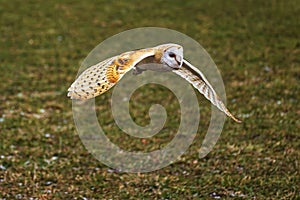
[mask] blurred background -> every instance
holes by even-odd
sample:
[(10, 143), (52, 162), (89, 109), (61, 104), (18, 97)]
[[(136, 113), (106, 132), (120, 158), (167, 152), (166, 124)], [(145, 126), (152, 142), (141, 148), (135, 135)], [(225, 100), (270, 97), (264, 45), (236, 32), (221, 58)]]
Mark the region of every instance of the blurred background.
[[(40, 1), (36, 0), (22, 1), (0, 1), (0, 70), (1, 74), (0, 99), (0, 199), (66, 199), (70, 198), (79, 199), (219, 199), (234, 197), (249, 198), (297, 199), (300, 195), (299, 177), (300, 139), (299, 105), (300, 55), (299, 29), (300, 25), (300, 1), (220, 1), (137, 1)], [(142, 174), (128, 174), (111, 169), (96, 160), (83, 146), (76, 132), (72, 116), (72, 102), (66, 96), (68, 88), (75, 78), (80, 65), (89, 52), (102, 41), (115, 34), (130, 29), (145, 26), (163, 27), (179, 31), (195, 39), (204, 47), (218, 66), (226, 88), (228, 106), (234, 114), (242, 120), (242, 124), (234, 123), (231, 119), (226, 120), (222, 134), (213, 150), (203, 159), (198, 159), (198, 151), (209, 124), (211, 106), (204, 97), (198, 95), (202, 115), (197, 136), (188, 152), (171, 165), (158, 171)], [(138, 90), (132, 100), (131, 114), (138, 124), (145, 125), (149, 122), (148, 110), (150, 105), (156, 102), (163, 102), (170, 117), (162, 133), (150, 139), (138, 139), (122, 133), (117, 128), (109, 110), (111, 91), (97, 98), (97, 109), (106, 117), (99, 119), (111, 140), (123, 148), (148, 151), (159, 148), (170, 141), (176, 132), (178, 121), (178, 103), (165, 87), (150, 86), (146, 89)]]

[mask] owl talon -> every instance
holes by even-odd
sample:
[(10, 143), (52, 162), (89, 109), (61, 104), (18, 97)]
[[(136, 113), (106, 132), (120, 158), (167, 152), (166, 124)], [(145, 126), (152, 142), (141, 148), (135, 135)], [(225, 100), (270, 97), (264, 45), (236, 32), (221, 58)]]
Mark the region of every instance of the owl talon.
[(135, 67), (133, 70), (133, 75), (135, 75), (135, 76), (140, 74), (144, 71), (147, 71), (144, 69), (140, 69), (142, 68)]

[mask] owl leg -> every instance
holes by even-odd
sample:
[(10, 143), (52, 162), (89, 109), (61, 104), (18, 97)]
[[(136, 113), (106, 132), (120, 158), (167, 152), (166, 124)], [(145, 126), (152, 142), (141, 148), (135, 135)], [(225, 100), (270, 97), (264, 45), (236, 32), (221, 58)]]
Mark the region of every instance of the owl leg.
[(146, 71), (146, 69), (142, 69), (138, 67), (135, 67), (133, 70), (133, 75), (138, 75), (142, 73), (144, 71)]

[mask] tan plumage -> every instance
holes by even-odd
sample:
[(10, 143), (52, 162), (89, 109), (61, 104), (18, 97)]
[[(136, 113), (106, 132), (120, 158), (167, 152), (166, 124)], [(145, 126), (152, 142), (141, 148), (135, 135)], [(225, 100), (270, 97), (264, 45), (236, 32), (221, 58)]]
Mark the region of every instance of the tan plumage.
[(71, 99), (75, 99), (82, 100), (89, 99), (97, 96), (105, 92), (115, 85), (122, 77), (125, 73), (129, 71), (139, 62), (143, 59), (148, 56), (154, 55), (153, 51), (149, 49), (149, 50), (146, 49), (142, 51), (137, 51), (127, 52), (115, 57), (109, 58), (95, 65), (90, 67), (81, 74), (70, 87), (68, 90), (68, 95)]
[[(109, 58), (89, 68), (82, 73), (69, 88), (68, 96), (72, 99), (84, 100), (95, 97), (105, 92), (115, 85), (124, 75), (124, 74), (133, 69), (135, 74), (138, 74), (145, 70), (164, 71), (172, 71), (186, 80), (190, 83), (214, 105), (232, 119), (237, 122), (242, 122), (231, 114), (200, 70), (192, 65), (187, 61), (183, 59), (183, 49), (180, 45), (174, 44), (164, 44), (152, 48), (148, 48), (134, 51), (127, 52), (115, 57)], [(162, 64), (162, 68), (142, 68), (144, 67), (139, 65), (142, 63), (157, 63)]]

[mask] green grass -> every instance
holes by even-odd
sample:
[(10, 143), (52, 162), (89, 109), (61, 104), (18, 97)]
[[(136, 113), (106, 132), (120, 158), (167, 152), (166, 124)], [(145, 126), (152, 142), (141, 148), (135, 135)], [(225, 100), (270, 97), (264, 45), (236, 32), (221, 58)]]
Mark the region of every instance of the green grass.
[[(300, 6), (299, 1), (187, 1), (154, 1), (150, 2), (128, 1), (119, 2), (93, 1), (6, 1), (0, 2), (0, 69), (1, 73), (0, 100), (0, 198), (13, 199), (45, 198), (67, 199), (71, 198), (106, 199), (195, 199), (199, 198), (208, 199), (219, 196), (223, 199), (229, 198), (286, 199), (297, 199), (300, 195), (299, 177), (300, 139), (300, 109), (299, 105), (300, 77), (300, 42), (299, 38)], [(176, 162), (169, 166), (160, 170), (143, 174), (131, 174), (114, 172), (98, 161), (85, 149), (76, 132), (72, 116), (71, 100), (66, 98), (66, 90), (75, 78), (78, 68), (85, 57), (98, 43), (115, 34), (129, 29), (144, 26), (153, 26), (170, 28), (182, 32), (198, 41), (209, 53), (216, 63), (222, 75), (226, 89), (229, 108), (244, 121), (241, 125), (227, 119), (220, 140), (205, 159), (198, 159), (198, 150), (208, 125), (210, 105), (202, 96), (198, 95), (203, 115), (200, 122), (197, 137), (187, 153)], [(111, 92), (98, 97), (97, 102), (104, 103), (99, 107), (108, 118), (101, 121), (105, 129), (109, 131), (108, 137), (121, 146), (143, 150), (143, 140), (124, 135), (116, 127), (108, 108)], [(146, 151), (158, 148), (167, 143), (176, 132), (178, 107), (173, 97), (167, 107), (169, 115), (174, 116), (168, 122), (168, 126), (160, 137), (147, 140)], [(138, 94), (131, 112), (139, 124), (146, 124), (149, 119), (138, 113), (147, 112), (148, 107), (142, 106), (155, 102), (155, 98), (147, 100)], [(167, 90), (156, 89), (162, 97), (169, 94)], [(156, 92), (155, 86), (149, 92)], [(147, 96), (147, 90), (142, 94)]]

